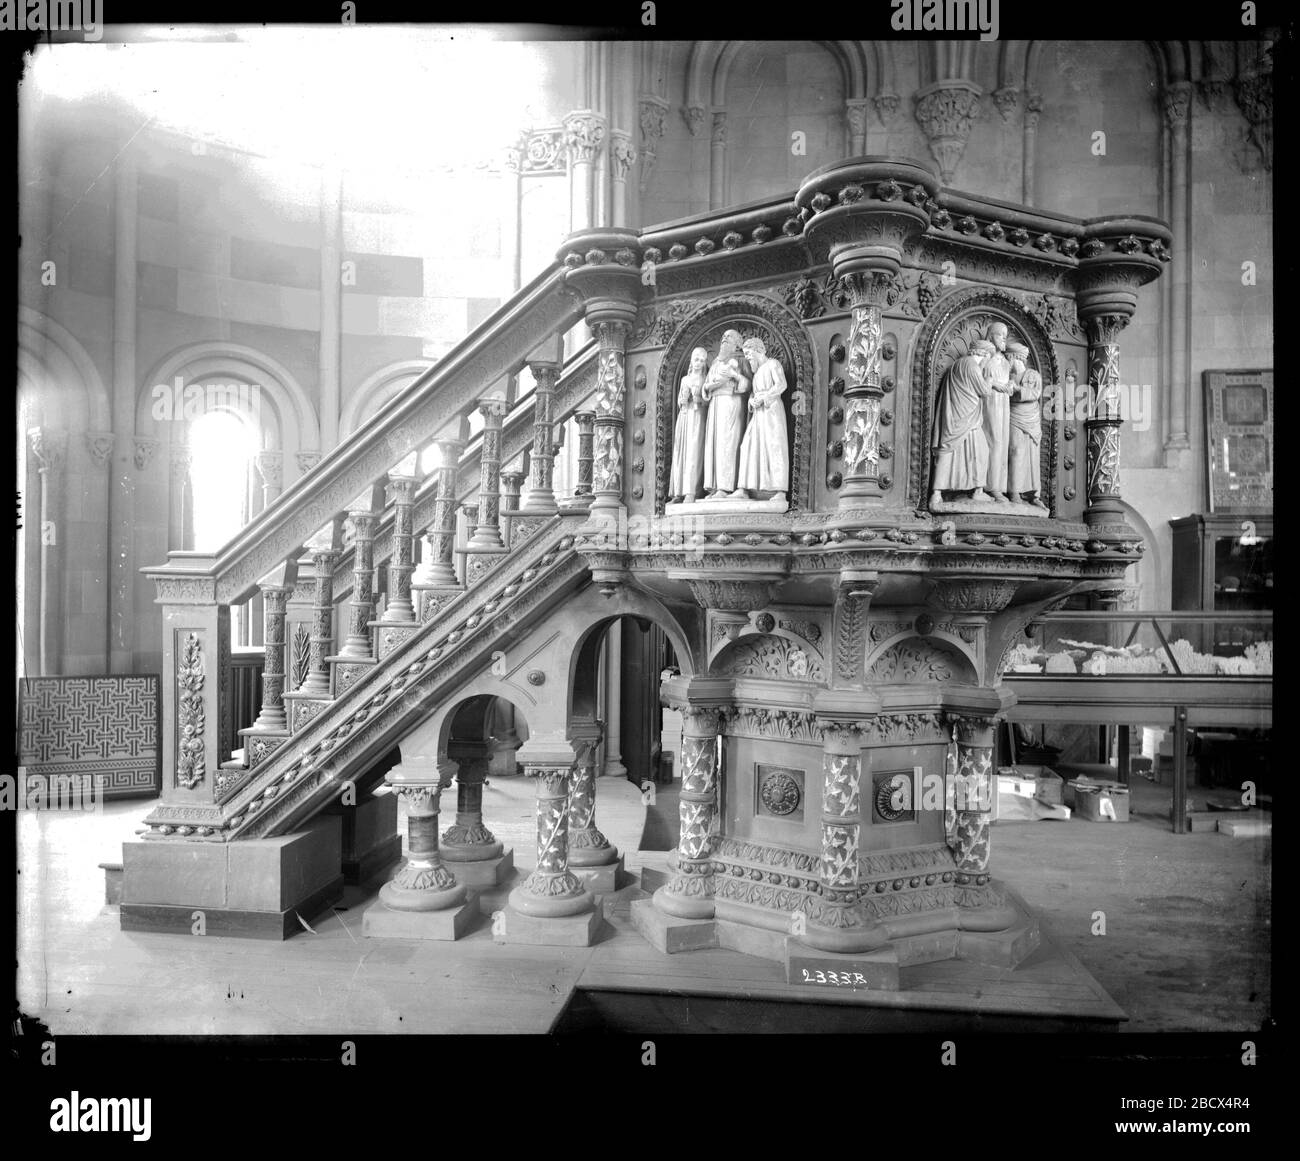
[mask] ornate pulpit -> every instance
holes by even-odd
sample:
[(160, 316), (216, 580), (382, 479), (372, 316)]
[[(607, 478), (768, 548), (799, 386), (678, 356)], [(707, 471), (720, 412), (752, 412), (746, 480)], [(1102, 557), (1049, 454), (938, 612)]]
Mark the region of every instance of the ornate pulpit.
[(597, 409), (597, 500), (577, 542), (604, 591), (641, 590), (674, 611), (687, 644), (678, 674), (663, 681), (661, 700), (682, 713), (680, 840), (663, 887), (633, 907), (637, 929), (665, 953), (718, 945), (785, 960), (790, 978), (895, 987), (901, 965), (960, 956), (1013, 966), (1037, 944), (1035, 920), (992, 878), (993, 735), (1013, 699), (999, 679), (1008, 653), (1035, 617), (1086, 589), (1116, 588), (1143, 548), (1120, 503), (1121, 384), (1119, 334), (1136, 309), (1138, 288), (1160, 275), (1172, 235), (1162, 222), (1139, 216), (1081, 220), (946, 190), (928, 167), (915, 161), (867, 157), (820, 169), (789, 199), (645, 232), (593, 231), (572, 237), (561, 252), (570, 286), (589, 301), (618, 401)]

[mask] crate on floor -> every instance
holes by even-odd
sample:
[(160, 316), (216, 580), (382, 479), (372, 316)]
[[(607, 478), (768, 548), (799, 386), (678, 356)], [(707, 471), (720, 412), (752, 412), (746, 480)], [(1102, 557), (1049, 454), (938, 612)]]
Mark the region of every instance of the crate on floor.
[(1119, 783), (1080, 779), (1073, 782), (1075, 813), (1080, 819), (1099, 822), (1129, 822), (1129, 788)]

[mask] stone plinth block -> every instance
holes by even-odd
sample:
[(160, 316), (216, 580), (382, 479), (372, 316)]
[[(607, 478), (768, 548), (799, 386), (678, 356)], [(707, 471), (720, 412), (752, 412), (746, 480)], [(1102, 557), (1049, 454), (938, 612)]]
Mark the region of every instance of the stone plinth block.
[(1017, 923), (1009, 929), (995, 932), (969, 931), (964, 930), (959, 934), (957, 952), (959, 958), (1000, 967), (1013, 968), (1029, 956), (1039, 945), (1041, 937), (1037, 921), (1023, 914)]
[(528, 945), (588, 947), (592, 944), (603, 920), (600, 910), (592, 910), (578, 915), (551, 917), (529, 916), (508, 905), (492, 917), (494, 939), (499, 942)]
[(461, 905), (437, 911), (393, 911), (380, 900), (373, 902), (363, 913), (363, 934), (367, 937), (452, 941), (460, 938), (475, 925), (480, 915), (476, 896), (471, 892)]
[(121, 864), (111, 863), (100, 863), (99, 867), (105, 871), (105, 904), (116, 907), (121, 902), (123, 869)]
[(576, 866), (571, 863), (569, 869), (592, 894), (609, 894), (619, 889), (624, 870), (624, 858), (621, 854), (616, 861), (600, 866)]
[(506, 848), (500, 856), (494, 858), (470, 861), (459, 861), (446, 858), (445, 851), (441, 852), (445, 867), (455, 875), (457, 881), (469, 887), (493, 887), (501, 884), (510, 876), (514, 869), (513, 848)]
[(397, 832), (397, 794), (367, 796), (353, 807), (335, 801), (325, 812), (339, 815), (343, 821), (343, 846), (342, 869), (347, 884), (363, 883), (387, 870), (402, 856), (402, 838)]
[(289, 835), (225, 843), (178, 843), (138, 840), (123, 843), (122, 929), (191, 933), (201, 927), (204, 933), (282, 939), (303, 930), (302, 924), (343, 896), (341, 818), (323, 814), (302, 830)]
[(786, 978), (788, 983), (805, 986), (810, 989), (842, 992), (871, 990), (897, 991), (899, 986), (899, 960), (894, 949), (887, 947), (861, 954), (828, 952), (808, 946), (789, 936), (786, 942)]
[(640, 870), (640, 888), (650, 894), (654, 894), (659, 889), (667, 886), (671, 876), (665, 869), (646, 866)]
[(890, 946), (894, 949), (901, 967), (914, 966), (957, 958), (960, 932), (954, 928), (914, 935), (894, 940)]
[(642, 899), (631, 902), (630, 915), (634, 928), (654, 947), (662, 953), (668, 954), (719, 947), (715, 920), (683, 919), (666, 915), (656, 908), (652, 899)]

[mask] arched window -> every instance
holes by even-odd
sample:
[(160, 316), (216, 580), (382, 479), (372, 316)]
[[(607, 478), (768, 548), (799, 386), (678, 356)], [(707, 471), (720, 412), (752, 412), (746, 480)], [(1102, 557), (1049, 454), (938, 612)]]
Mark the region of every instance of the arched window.
[(216, 551), (237, 534), (248, 521), (252, 512), (253, 460), (261, 446), (261, 435), (246, 418), (231, 410), (219, 409), (208, 412), (194, 421), (190, 434), (190, 478), (192, 502), (193, 548), (198, 551)]

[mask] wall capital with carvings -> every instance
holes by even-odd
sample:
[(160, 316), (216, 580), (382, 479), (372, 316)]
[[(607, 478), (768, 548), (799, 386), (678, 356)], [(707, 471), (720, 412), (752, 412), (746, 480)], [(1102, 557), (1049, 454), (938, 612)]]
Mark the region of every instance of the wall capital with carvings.
[(65, 461), (67, 442), (67, 432), (47, 427), (31, 427), (27, 432), (29, 444), (38, 462), (38, 468), (41, 473), (56, 472), (61, 469)]
[(89, 457), (96, 466), (102, 466), (107, 463), (112, 454), (115, 438), (111, 432), (86, 432), (84, 436), (86, 450)]
[(565, 143), (571, 164), (590, 164), (594, 162), (601, 151), (606, 135), (606, 123), (604, 118), (589, 110), (574, 110), (564, 120)]
[(982, 89), (971, 81), (957, 79), (939, 81), (920, 90), (914, 95), (916, 119), (926, 137), (945, 183), (952, 181), (967, 144), (973, 126), (980, 119)]

